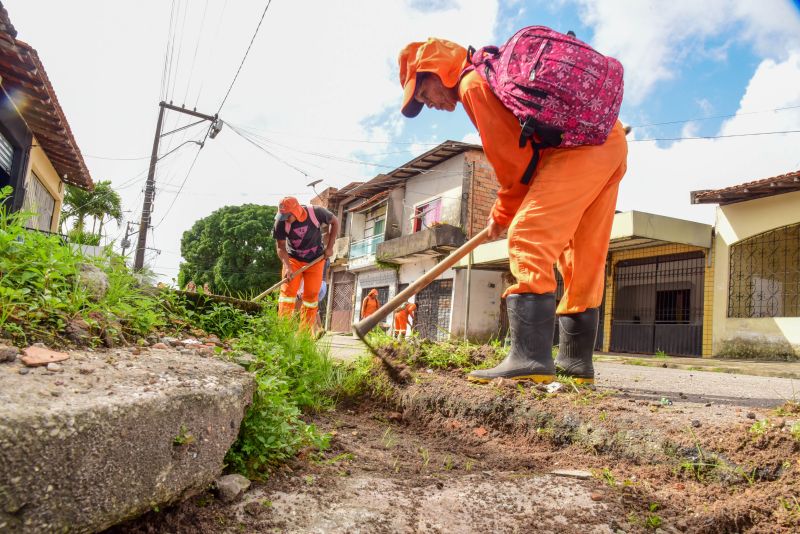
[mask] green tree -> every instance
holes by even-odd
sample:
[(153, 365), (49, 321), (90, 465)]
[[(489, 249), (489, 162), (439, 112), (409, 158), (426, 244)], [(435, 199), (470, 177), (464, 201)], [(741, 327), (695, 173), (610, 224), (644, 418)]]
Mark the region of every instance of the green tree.
[(272, 233), (277, 207), (246, 204), (241, 206), (226, 206), (195, 222), (192, 228), (184, 233), (181, 242), (181, 251), (184, 261), (180, 267), (178, 282), (182, 288), (191, 280), (200, 288), (206, 282), (214, 293), (235, 296), (253, 296), (280, 280), (281, 263), (276, 253)]
[(85, 223), (88, 216), (93, 220), (91, 234), (99, 238), (102, 234), (103, 225), (107, 218), (120, 221), (122, 217), (121, 197), (111, 186), (111, 181), (101, 181), (96, 183), (93, 190), (85, 190), (68, 184), (64, 198), (61, 219), (62, 225), (69, 217), (74, 217), (74, 233), (82, 237), (85, 233)]

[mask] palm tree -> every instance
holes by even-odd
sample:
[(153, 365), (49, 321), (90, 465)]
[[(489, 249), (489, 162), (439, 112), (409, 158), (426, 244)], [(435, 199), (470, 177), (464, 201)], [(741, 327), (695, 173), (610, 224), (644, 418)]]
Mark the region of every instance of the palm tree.
[(94, 218), (93, 229), (94, 234), (95, 223), (99, 222), (99, 226), (97, 230), (97, 235), (102, 235), (102, 230), (106, 217), (114, 220), (119, 223), (122, 218), (121, 196), (111, 188), (111, 181), (101, 181), (96, 184), (92, 194), (92, 200), (88, 214)]
[(89, 212), (92, 199), (92, 191), (79, 188), (71, 185), (67, 185), (66, 191), (63, 202), (60, 226), (60, 229), (66, 219), (70, 217), (75, 217), (76, 219), (74, 226), (75, 230), (82, 233), (85, 219)]
[[(62, 211), (62, 222), (69, 217), (75, 217), (74, 230), (77, 235), (83, 235), (86, 217), (91, 217), (93, 221), (91, 234), (101, 236), (106, 216), (119, 222), (122, 216), (121, 196), (111, 188), (111, 181), (101, 181), (96, 183), (94, 189), (90, 191), (85, 190), (69, 185), (65, 194)], [(96, 228), (99, 223), (99, 228)]]

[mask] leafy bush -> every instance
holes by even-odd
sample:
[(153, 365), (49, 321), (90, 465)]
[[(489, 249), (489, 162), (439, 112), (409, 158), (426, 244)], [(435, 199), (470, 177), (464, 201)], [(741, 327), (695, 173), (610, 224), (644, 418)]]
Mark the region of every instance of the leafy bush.
[(277, 316), (276, 310), (272, 307), (250, 321), (235, 348), (253, 354), (257, 360), (250, 366), (255, 375), (257, 386), (253, 401), (242, 423), (238, 439), (228, 453), (226, 460), (233, 469), (252, 478), (262, 475), (278, 462), (292, 456), (300, 449), (307, 446), (322, 448), (328, 445), (328, 436), (320, 433), (313, 425), (306, 424), (301, 418), (302, 410), (320, 410), (333, 406), (333, 394), (346, 379), (346, 374), (337, 373), (331, 359), (318, 348), (313, 337), (304, 330), (298, 331), (297, 322)]
[[(60, 237), (27, 229), (24, 224), (31, 214), (22, 212), (11, 213), (5, 200), (10, 196), (11, 188), (0, 189), (0, 333), (28, 343), (30, 337), (50, 342), (64, 341), (60, 336), (68, 323), (75, 318), (81, 318), (89, 324), (118, 324), (122, 333), (135, 337), (142, 336), (164, 323), (154, 298), (144, 293), (121, 259), (110, 252), (99, 258), (85, 258), (79, 250), (61, 242)], [(94, 300), (78, 280), (81, 264), (93, 264), (108, 275), (109, 289), (105, 296)]]

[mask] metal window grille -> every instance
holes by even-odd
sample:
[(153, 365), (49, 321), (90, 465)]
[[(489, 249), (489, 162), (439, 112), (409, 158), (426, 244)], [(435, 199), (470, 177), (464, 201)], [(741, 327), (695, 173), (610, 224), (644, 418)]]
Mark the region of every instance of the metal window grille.
[(800, 223), (776, 229), (751, 237), (733, 245), (730, 250), (730, 271), (728, 303), (728, 317), (738, 318), (789, 317), (800, 317)]
[(417, 306), (416, 316), (417, 322), (416, 330), (422, 338), (434, 340), (446, 340), (449, 336), (449, 327), (452, 299), (453, 279), (434, 281), (417, 295), (415, 299)]
[(333, 274), (333, 279), (331, 315), (330, 330), (338, 332), (346, 332), (350, 331), (353, 311), (352, 304), (353, 293), (355, 289), (355, 276), (351, 273), (342, 271)]

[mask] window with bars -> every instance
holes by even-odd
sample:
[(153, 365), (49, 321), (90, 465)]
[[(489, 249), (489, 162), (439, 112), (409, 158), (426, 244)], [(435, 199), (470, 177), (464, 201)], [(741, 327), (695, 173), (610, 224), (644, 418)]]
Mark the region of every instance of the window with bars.
[(728, 318), (800, 317), (800, 223), (775, 229), (752, 237), (730, 246), (730, 269), (728, 311)]

